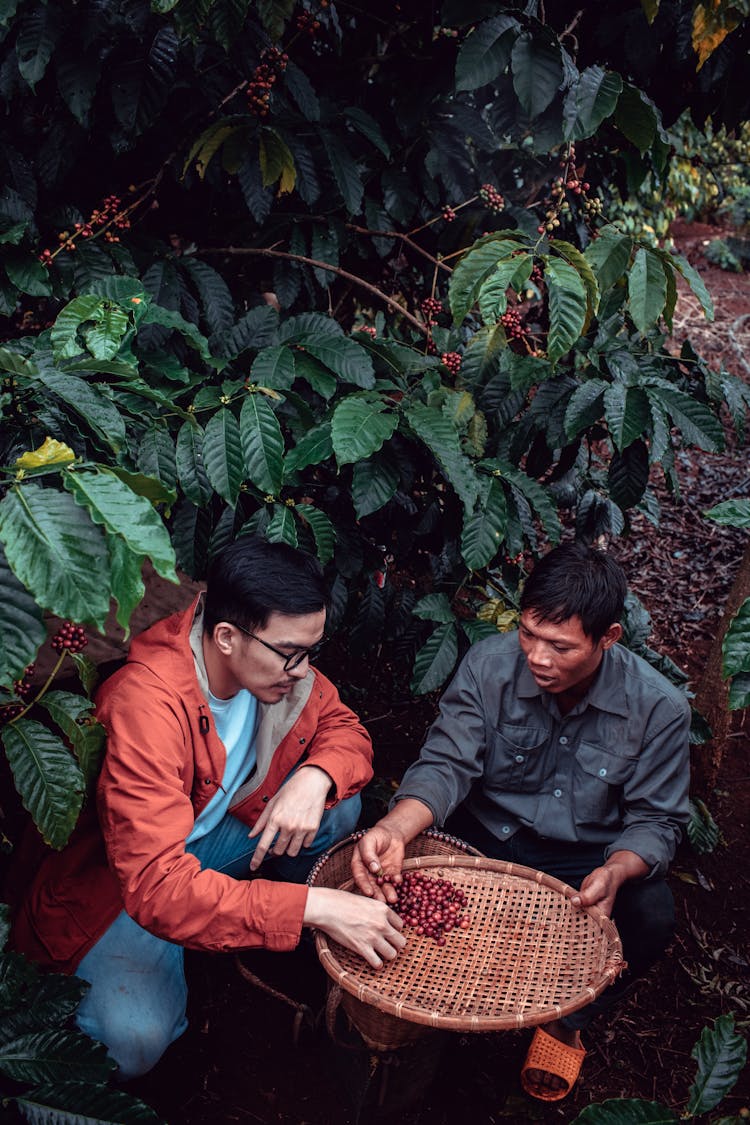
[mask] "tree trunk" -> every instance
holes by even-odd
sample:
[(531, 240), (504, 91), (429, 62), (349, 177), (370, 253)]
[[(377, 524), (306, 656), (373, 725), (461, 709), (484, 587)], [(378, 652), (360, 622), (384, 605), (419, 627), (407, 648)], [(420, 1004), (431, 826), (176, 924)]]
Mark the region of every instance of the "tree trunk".
[(716, 784), (732, 724), (732, 714), (728, 708), (728, 682), (722, 677), (722, 645), (731, 621), (738, 609), (750, 595), (750, 543), (745, 550), (734, 582), (730, 590), (721, 620), (707, 657), (704, 672), (697, 686), (694, 707), (704, 716), (712, 731), (712, 737), (706, 745), (693, 748), (693, 789), (698, 796), (707, 797)]

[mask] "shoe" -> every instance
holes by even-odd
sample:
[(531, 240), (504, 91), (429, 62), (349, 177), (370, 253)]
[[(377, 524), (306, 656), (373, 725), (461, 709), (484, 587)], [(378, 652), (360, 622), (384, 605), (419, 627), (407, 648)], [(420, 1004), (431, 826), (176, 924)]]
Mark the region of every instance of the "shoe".
[[(541, 1027), (537, 1027), (527, 1053), (521, 1072), (521, 1084), (525, 1092), (535, 1098), (545, 1101), (559, 1101), (569, 1094), (579, 1076), (586, 1053), (585, 1049), (568, 1046), (547, 1033)], [(528, 1075), (528, 1070), (536, 1070), (555, 1075), (567, 1083), (566, 1087), (559, 1090), (551, 1090), (537, 1085)]]

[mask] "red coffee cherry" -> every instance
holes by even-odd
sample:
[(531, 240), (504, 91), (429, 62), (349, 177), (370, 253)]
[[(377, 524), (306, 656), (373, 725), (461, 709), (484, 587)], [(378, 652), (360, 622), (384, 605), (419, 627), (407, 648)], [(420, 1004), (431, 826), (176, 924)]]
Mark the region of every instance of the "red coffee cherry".
[(460, 371), (462, 360), (460, 353), (454, 352), (449, 352), (441, 354), (441, 361), (445, 367), (447, 367), (451, 374), (456, 375)]
[(50, 640), (51, 646), (58, 652), (69, 651), (71, 654), (81, 652), (88, 642), (84, 629), (70, 621), (66, 621)]
[(379, 876), (377, 881), (380, 886), (389, 881), (396, 887), (398, 897), (394, 909), (402, 918), (405, 924), (414, 930), (417, 935), (431, 938), (439, 946), (445, 945), (445, 935), (456, 929), (466, 930), (471, 924), (470, 916), (466, 913), (467, 897), (465, 893), (448, 880), (428, 876), (418, 871), (409, 871), (404, 873), (399, 884), (387, 876)]
[(497, 214), (503, 211), (505, 206), (504, 198), (494, 186), (486, 183), (480, 188), (479, 195), (482, 200), (490, 211)]

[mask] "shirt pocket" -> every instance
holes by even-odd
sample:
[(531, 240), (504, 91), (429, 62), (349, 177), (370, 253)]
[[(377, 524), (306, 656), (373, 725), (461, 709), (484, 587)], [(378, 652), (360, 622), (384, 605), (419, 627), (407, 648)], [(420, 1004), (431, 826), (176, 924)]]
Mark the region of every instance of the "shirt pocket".
[(494, 730), (491, 737), (485, 770), (484, 788), (491, 791), (518, 792), (535, 792), (540, 789), (550, 769), (549, 733), (543, 729), (503, 724)]
[(596, 824), (602, 828), (620, 822), (622, 816), (621, 797), (623, 788), (637, 767), (637, 758), (624, 757), (593, 743), (581, 742), (576, 753), (575, 764), (575, 781), (574, 786), (576, 823), (581, 824)]

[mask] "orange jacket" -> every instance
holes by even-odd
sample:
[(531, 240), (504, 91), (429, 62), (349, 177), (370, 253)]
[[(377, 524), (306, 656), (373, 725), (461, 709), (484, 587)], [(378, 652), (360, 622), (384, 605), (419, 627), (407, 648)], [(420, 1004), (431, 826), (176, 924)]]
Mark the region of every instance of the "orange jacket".
[[(97, 715), (107, 731), (107, 747), (98, 787), (98, 818), (85, 814), (65, 851), (46, 855), (14, 920), (13, 946), (56, 971), (72, 971), (123, 907), (140, 925), (161, 937), (190, 948), (220, 951), (262, 946), (275, 950), (291, 950), (299, 941), (307, 892), (306, 886), (255, 879), (246, 882), (208, 869), (201, 871), (199, 861), (184, 849), (195, 819), (219, 786), (226, 755), (205, 697), (198, 684), (189, 636), (200, 597), (189, 610), (162, 620), (133, 641), (126, 664), (104, 683), (97, 697)], [(333, 684), (317, 670), (312, 669), (279, 704), (259, 704), (259, 723), (256, 736), (257, 770), (233, 800), (231, 813), (252, 827), (268, 799), (277, 792), (290, 771), (304, 760), (328, 772), (336, 789), (331, 804), (357, 793), (372, 776), (370, 738), (353, 712), (343, 705)]]

